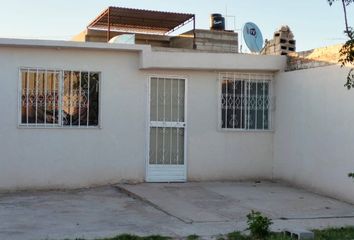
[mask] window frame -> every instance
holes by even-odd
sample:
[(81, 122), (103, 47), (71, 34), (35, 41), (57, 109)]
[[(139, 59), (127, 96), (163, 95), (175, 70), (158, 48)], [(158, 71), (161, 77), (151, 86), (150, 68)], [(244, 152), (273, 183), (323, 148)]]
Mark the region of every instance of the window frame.
[[(99, 70), (87, 70), (67, 68), (55, 68), (47, 67), (49, 68), (37, 67), (20, 67), (18, 70), (18, 112), (17, 116), (18, 120), (17, 127), (23, 129), (102, 129), (102, 111), (101, 107), (102, 107), (101, 101), (102, 97), (101, 95), (102, 89), (102, 72)], [(45, 123), (22, 123), (22, 71), (48, 71), (59, 72), (59, 81), (58, 85), (59, 85), (58, 122), (57, 124)], [(98, 95), (99, 93), (98, 99), (99, 103), (98, 104), (98, 123), (96, 126), (80, 125), (63, 125), (63, 121), (62, 113), (63, 105), (64, 83), (64, 74), (66, 71), (75, 72), (80, 72), (97, 73), (99, 77), (98, 86), (99, 86)]]
[[(217, 88), (217, 106), (218, 114), (217, 127), (218, 131), (225, 132), (274, 132), (273, 126), (274, 104), (273, 87), (274, 77), (274, 73), (264, 72), (219, 72), (217, 82), (218, 87)], [(269, 100), (270, 98), (268, 117), (269, 125), (269, 129), (247, 129), (245, 123), (245, 128), (222, 128), (222, 102), (221, 104), (222, 97), (222, 84), (224, 75), (232, 77), (231, 81), (236, 78), (236, 76), (244, 75), (248, 75), (248, 82), (264, 81), (266, 76), (269, 83)], [(259, 79), (260, 76), (263, 76), (263, 79)]]

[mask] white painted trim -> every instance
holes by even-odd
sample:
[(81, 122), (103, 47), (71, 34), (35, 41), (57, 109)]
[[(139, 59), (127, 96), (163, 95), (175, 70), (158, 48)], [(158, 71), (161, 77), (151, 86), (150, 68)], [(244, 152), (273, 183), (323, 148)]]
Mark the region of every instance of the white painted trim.
[(151, 45), (128, 44), (106, 43), (89, 42), (69, 41), (48, 40), (30, 39), (3, 38), (0, 38), (0, 47), (28, 47), (43, 48), (66, 49), (70, 49), (74, 48), (79, 49), (87, 49), (106, 50), (129, 51), (137, 52), (146, 51), (146, 50), (151, 51)]
[[(165, 181), (170, 182), (184, 182), (188, 180), (187, 171), (188, 160), (187, 158), (188, 154), (187, 153), (188, 150), (187, 145), (188, 137), (187, 110), (188, 82), (188, 78), (184, 76), (178, 75), (153, 74), (148, 76), (148, 83), (147, 92), (148, 90), (147, 99), (147, 115), (146, 128), (147, 126), (146, 135), (146, 153), (145, 168), (146, 166), (145, 175), (145, 181), (150, 182), (161, 182)], [(184, 80), (184, 124), (183, 129), (184, 127), (184, 163), (183, 168), (184, 178), (182, 179), (168, 179), (168, 177), (165, 179), (151, 179), (149, 175), (149, 170), (152, 167), (149, 165), (150, 145), (150, 114), (151, 100), (150, 102), (151, 94), (151, 78), (160, 78), (177, 79)], [(157, 165), (156, 168), (175, 168), (174, 165)], [(175, 165), (176, 166), (181, 167), (181, 165)], [(171, 124), (166, 124), (169, 125)]]
[(189, 180), (188, 179), (188, 170), (187, 172), (188, 166), (188, 153), (187, 155), (188, 149), (188, 143), (187, 145), (188, 137), (188, 123), (187, 125), (188, 119), (188, 78), (184, 78), (185, 80), (185, 100), (184, 105), (185, 103), (184, 110), (184, 120), (185, 124), (184, 129), (185, 130), (184, 135), (184, 163), (185, 181)]
[(104, 82), (104, 75), (102, 71), (98, 71), (99, 77), (99, 100), (98, 117), (98, 126), (94, 127), (100, 129), (104, 128), (103, 127), (102, 118), (102, 106), (105, 104), (102, 104), (102, 96), (103, 90), (102, 90)]
[(145, 181), (149, 182), (148, 176), (149, 166), (150, 148), (150, 107), (151, 84), (151, 78), (149, 75), (147, 78), (147, 89), (146, 87), (147, 93), (146, 112), (146, 148), (145, 153), (146, 151), (145, 164)]
[(18, 82), (17, 86), (18, 90), (18, 95), (17, 99), (18, 103), (17, 109), (18, 107), (17, 115), (17, 119), (18, 121), (17, 126), (20, 126), (22, 121), (22, 78), (21, 69), (22, 68), (18, 69)]
[[(41, 68), (33, 67), (19, 67), (18, 72), (18, 96), (17, 127), (19, 129), (102, 129), (102, 97), (103, 75), (102, 71), (98, 70), (70, 70), (66, 68), (47, 68), (39, 67)], [(98, 120), (98, 126), (66, 126), (62, 125), (62, 112), (58, 110), (58, 124), (23, 124), (21, 120), (22, 116), (22, 111), (21, 107), (22, 101), (22, 78), (21, 71), (25, 70), (29, 71), (32, 70), (41, 71), (54, 71), (59, 73), (59, 87), (58, 91), (59, 95), (59, 109), (62, 110), (62, 99), (64, 84), (64, 77), (63, 75), (65, 71), (72, 71), (86, 72), (90, 73), (95, 72), (99, 74), (99, 97)]]
[[(225, 132), (254, 133), (272, 133), (274, 132), (272, 115), (276, 114), (273, 108), (273, 105), (275, 102), (273, 94), (273, 90), (275, 78), (273, 73), (265, 72), (248, 72), (238, 71), (236, 72), (219, 72), (217, 78), (216, 83), (217, 81), (217, 98), (218, 96), (217, 103), (217, 107), (218, 115), (217, 113), (218, 118), (217, 123), (217, 131), (221, 132)], [(267, 81), (269, 81), (269, 91), (271, 102), (269, 108), (269, 124), (270, 128), (268, 129), (238, 129), (226, 128), (222, 128), (221, 119), (222, 118), (221, 113), (221, 86), (222, 82), (220, 76), (224, 74), (249, 74), (249, 78), (253, 75), (262, 75), (270, 77)], [(252, 81), (265, 81), (264, 79), (252, 79)]]
[(217, 116), (218, 118), (216, 122), (217, 122), (217, 130), (219, 131), (223, 130), (222, 128), (221, 117), (222, 119), (221, 112), (221, 107), (222, 109), (221, 102), (221, 90), (222, 92), (221, 83), (221, 79), (220, 77), (222, 73), (220, 71), (217, 76), (216, 82), (217, 86), (216, 88), (217, 90), (217, 95), (216, 93), (217, 99)]

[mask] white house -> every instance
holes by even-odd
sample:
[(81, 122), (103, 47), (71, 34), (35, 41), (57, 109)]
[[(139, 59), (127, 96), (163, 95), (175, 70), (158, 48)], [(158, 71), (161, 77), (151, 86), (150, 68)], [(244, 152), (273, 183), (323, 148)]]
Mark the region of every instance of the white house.
[(2, 84), (0, 91), (0, 190), (52, 188), (72, 188), (129, 181), (168, 182), (219, 180), (278, 179), (354, 203), (354, 182), (345, 176), (354, 168), (353, 93), (342, 87), (348, 70), (335, 65), (329, 65), (287, 72), (287, 56), (260, 55), (155, 47), (150, 45), (61, 41), (0, 39), (0, 77)]

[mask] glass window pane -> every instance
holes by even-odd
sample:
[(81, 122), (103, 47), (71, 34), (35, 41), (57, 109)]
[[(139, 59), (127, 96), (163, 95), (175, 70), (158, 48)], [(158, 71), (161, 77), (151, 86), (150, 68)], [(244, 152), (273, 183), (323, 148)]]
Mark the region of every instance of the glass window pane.
[(270, 93), (269, 88), (272, 75), (239, 73), (226, 73), (220, 75), (221, 89), (221, 120), (221, 127), (229, 129), (250, 129), (254, 130), (259, 129), (269, 129), (270, 101)]
[(172, 128), (165, 128), (164, 139), (164, 152), (163, 150), (164, 158), (164, 164), (168, 164), (167, 165), (171, 164), (172, 160), (171, 162), (172, 153), (171, 155), (172, 147)]
[(80, 96), (79, 98), (80, 90), (80, 76), (81, 78), (80, 72), (69, 71), (65, 71), (64, 74), (64, 87), (63, 92), (64, 90), (63, 99), (63, 107), (62, 111), (63, 123), (64, 126), (78, 126), (79, 124), (79, 104)]
[(98, 126), (99, 122), (99, 91), (100, 83), (99, 85), (100, 79), (100, 74), (98, 73), (90, 73), (90, 77), (89, 80), (90, 84), (89, 93), (89, 121), (88, 125), (91, 126)]
[(171, 87), (172, 103), (172, 107), (171, 112), (172, 110), (172, 116), (171, 121), (176, 122), (178, 122), (178, 84), (179, 80), (177, 79), (172, 79), (171, 82)]
[(81, 78), (80, 72), (72, 72), (72, 77), (71, 75), (72, 80), (71, 87), (72, 87), (71, 98), (71, 125), (74, 126), (78, 126), (80, 122), (80, 112), (79, 112), (81, 107), (80, 106), (80, 94), (81, 90), (80, 85), (80, 76)]
[(171, 151), (171, 164), (174, 165), (178, 164), (178, 155), (177, 157), (178, 147), (177, 149), (178, 145), (177, 143), (178, 139), (177, 132), (178, 128), (171, 128)]
[(257, 104), (256, 106), (257, 100), (256, 87), (256, 83), (254, 82), (249, 82), (248, 95), (248, 129), (255, 129), (256, 119), (256, 112)]
[(174, 128), (150, 127), (150, 135), (149, 164), (179, 165), (184, 165), (184, 128)]
[(62, 111), (63, 121), (63, 125), (66, 126), (75, 126), (79, 125), (79, 103), (80, 97), (79, 99), (80, 87), (80, 72), (69, 71), (65, 71), (64, 74), (64, 82), (63, 107)]
[(59, 73), (54, 71), (47, 71), (45, 85), (46, 85), (45, 92), (45, 102), (46, 104), (45, 109), (46, 107), (45, 114), (45, 123), (48, 124), (57, 124), (58, 122), (58, 104), (59, 96), (58, 98), (59, 78)]
[(150, 140), (149, 145), (150, 143), (149, 150), (149, 164), (156, 164), (157, 162), (157, 129), (152, 127), (151, 129), (150, 127)]
[(165, 121), (172, 121), (172, 86), (172, 81), (174, 80), (169, 79), (165, 79), (165, 85), (164, 83), (165, 91)]
[(157, 121), (164, 121), (164, 117), (165, 103), (165, 96), (164, 89), (165, 79), (163, 78), (159, 78), (157, 84), (157, 117)]
[(27, 88), (28, 94), (28, 110), (27, 108), (28, 114), (28, 121), (27, 123), (31, 124), (35, 124), (36, 122), (36, 85), (37, 73), (32, 71), (31, 70), (28, 74), (28, 86), (27, 84), (28, 90)]
[(158, 103), (157, 89), (158, 79), (156, 78), (151, 78), (150, 88), (150, 121), (156, 121), (158, 120), (157, 115), (157, 101)]
[(233, 99), (234, 101), (233, 92), (233, 85), (234, 87), (233, 81), (229, 80), (227, 81), (226, 90), (227, 95), (226, 98), (226, 127), (229, 128), (233, 128), (234, 120), (235, 120), (233, 114)]
[(178, 158), (177, 163), (179, 165), (183, 165), (184, 163), (184, 133), (185, 129), (183, 128), (177, 128), (177, 146), (178, 144), (177, 148), (178, 152), (177, 153)]
[(180, 122), (184, 122), (184, 117), (185, 105), (184, 101), (185, 103), (185, 80), (183, 79), (178, 79), (178, 121)]
[(89, 104), (88, 97), (89, 93), (88, 88), (89, 83), (88, 80), (88, 72), (81, 72), (80, 78), (79, 80), (79, 84), (81, 83), (79, 91), (79, 116), (79, 120), (80, 126), (87, 126), (88, 124), (88, 114), (87, 116), (88, 110), (88, 102)]
[(265, 88), (264, 97), (264, 103), (265, 107), (264, 114), (264, 129), (270, 129), (269, 119), (270, 109), (271, 100), (270, 95), (270, 91), (269, 86), (270, 88), (270, 83), (269, 81), (265, 83), (264, 90)]
[(71, 73), (71, 71), (65, 71), (64, 73), (63, 86), (62, 105), (62, 123), (65, 127), (66, 126), (70, 125), (71, 121), (71, 90), (72, 92), (71, 83), (72, 78)]
[[(27, 69), (21, 70), (21, 124), (36, 124), (43, 125), (59, 124), (58, 116), (62, 113), (62, 126), (97, 126), (99, 121), (99, 85), (100, 77), (99, 73), (95, 72), (64, 71)], [(59, 87), (62, 82), (62, 89)]]
[(243, 106), (244, 88), (243, 81), (236, 79), (237, 80), (228, 81), (227, 90), (228, 94), (227, 99), (227, 128), (238, 129), (242, 128), (244, 122), (242, 119), (244, 115), (245, 108)]
[(21, 87), (22, 85), (21, 94), (21, 122), (22, 124), (26, 124), (27, 122), (27, 115), (28, 105), (27, 105), (29, 101), (28, 102), (27, 88), (28, 90), (27, 81), (28, 75), (27, 70), (22, 70), (21, 73)]
[(38, 124), (42, 124), (44, 123), (45, 113), (45, 105), (46, 107), (45, 98), (45, 80), (46, 76), (45, 71), (38, 71), (38, 74), (36, 86), (36, 123)]
[(262, 81), (258, 81), (260, 82), (257, 82), (257, 104), (256, 102), (257, 107), (257, 111), (256, 113), (257, 119), (256, 123), (257, 121), (256, 129), (263, 129), (263, 121), (264, 103), (264, 84)]
[(163, 164), (163, 155), (164, 151), (163, 144), (164, 132), (164, 128), (156, 128), (157, 130), (156, 144), (157, 148), (156, 155), (156, 164)]
[(222, 82), (221, 89), (221, 127), (223, 128), (227, 128), (227, 118), (226, 120), (227, 114), (227, 93), (227, 86), (228, 82), (227, 80), (223, 80)]

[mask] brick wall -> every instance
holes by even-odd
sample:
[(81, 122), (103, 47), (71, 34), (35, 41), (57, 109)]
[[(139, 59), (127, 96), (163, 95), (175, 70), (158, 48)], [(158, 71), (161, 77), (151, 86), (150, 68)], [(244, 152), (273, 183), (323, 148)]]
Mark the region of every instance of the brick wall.
[(286, 71), (291, 71), (304, 69), (320, 67), (325, 66), (338, 64), (339, 59), (340, 57), (339, 52), (342, 45), (332, 45), (334, 46), (329, 46), (310, 50), (306, 51), (290, 53), (288, 55), (288, 59)]

